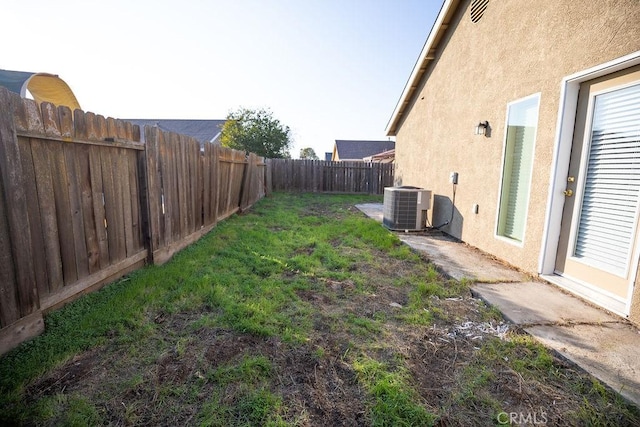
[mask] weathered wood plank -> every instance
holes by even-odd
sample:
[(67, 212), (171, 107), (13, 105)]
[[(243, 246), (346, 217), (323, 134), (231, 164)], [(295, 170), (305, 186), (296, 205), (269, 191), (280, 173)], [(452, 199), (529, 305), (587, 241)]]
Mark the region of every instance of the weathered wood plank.
[(169, 136), (163, 132), (158, 131), (158, 136), (160, 155), (160, 160), (162, 183), (163, 211), (164, 219), (162, 226), (163, 232), (161, 237), (160, 246), (165, 246), (173, 240), (173, 227), (176, 208), (177, 190), (176, 191), (173, 156), (173, 151), (170, 145)]
[(68, 174), (70, 211), (72, 224), (76, 266), (79, 279), (89, 275), (89, 269), (88, 252), (86, 244), (84, 220), (82, 209), (82, 191), (81, 189), (82, 171), (77, 168), (82, 163), (88, 163), (88, 158), (83, 162), (80, 157), (84, 157), (77, 149), (78, 147), (73, 144), (64, 143), (63, 149), (67, 172)]
[(44, 127), (44, 131), (46, 135), (54, 137), (61, 138), (61, 134), (59, 120), (58, 112), (56, 106), (50, 103), (46, 102), (41, 104), (42, 122)]
[(3, 354), (18, 346), (21, 343), (37, 336), (44, 332), (44, 323), (42, 313), (40, 310), (22, 318), (8, 327), (0, 329), (0, 354)]
[(189, 193), (190, 189), (188, 172), (186, 143), (182, 144), (182, 137), (175, 133), (172, 139), (178, 148), (178, 168), (177, 172), (179, 191), (178, 195), (179, 199), (180, 215), (180, 232), (177, 237), (180, 239), (190, 234), (189, 231)]
[(104, 205), (109, 257), (109, 263), (114, 264), (125, 258), (125, 250), (123, 238), (121, 234), (122, 229), (121, 200), (121, 196), (119, 192), (116, 188), (114, 173), (114, 160), (112, 154), (112, 150), (106, 147), (100, 147), (100, 157), (104, 198)]
[(16, 282), (10, 238), (10, 233), (8, 221), (8, 207), (5, 201), (4, 186), (0, 183), (0, 328), (3, 328), (17, 321), (20, 317), (20, 313), (16, 290)]
[(153, 257), (155, 265), (161, 265), (169, 261), (174, 254), (198, 240), (207, 233), (213, 229), (216, 225), (208, 225), (210, 226), (204, 227), (180, 240), (163, 247), (154, 253)]
[(106, 137), (108, 138), (117, 139), (118, 137), (118, 132), (116, 120), (112, 117), (107, 117), (106, 119), (107, 129), (107, 133)]
[[(104, 116), (100, 115), (95, 116), (96, 123), (95, 132), (96, 130), (95, 139), (98, 140), (103, 140), (109, 136), (107, 120)], [(86, 114), (92, 114), (91, 112)]]
[(61, 291), (47, 297), (42, 300), (42, 310), (47, 311), (59, 305), (64, 302), (78, 297), (90, 291), (97, 290), (97, 286), (106, 284), (131, 271), (129, 267), (134, 266), (141, 267), (148, 256), (147, 250), (141, 250), (141, 251), (114, 264), (100, 270), (94, 274), (84, 278), (76, 282), (70, 286), (65, 286)]
[[(82, 215), (82, 222), (84, 226), (84, 233), (87, 264), (87, 274), (92, 274), (100, 269), (100, 249), (98, 241), (98, 234), (95, 220), (94, 207), (94, 192), (92, 186), (91, 155), (91, 151), (97, 149), (81, 144), (75, 144), (76, 153), (75, 164), (77, 175), (77, 180), (79, 187)], [(81, 110), (76, 110), (75, 115), (74, 138), (87, 139), (87, 122), (84, 115)]]
[(196, 192), (195, 197), (195, 204), (196, 208), (195, 215), (195, 230), (199, 230), (203, 225), (203, 185), (204, 185), (201, 159), (202, 155), (200, 143), (194, 140), (194, 158), (196, 182), (195, 188)]
[(60, 137), (67, 142), (71, 142), (73, 137), (75, 136), (74, 126), (73, 119), (73, 115), (70, 108), (65, 106), (57, 107), (58, 118), (60, 126)]
[(145, 126), (145, 143), (147, 148), (145, 152), (147, 184), (147, 200), (149, 212), (150, 242), (150, 251), (156, 251), (160, 246), (160, 242), (161, 230), (160, 225), (163, 219), (162, 210), (162, 193), (159, 159), (159, 152), (158, 131), (157, 127)]
[(37, 139), (31, 139), (32, 155), (34, 166), (35, 176), (43, 237), (43, 245), (46, 256), (45, 260), (48, 279), (48, 289), (41, 297), (63, 286), (63, 276), (59, 234), (52, 174), (49, 156), (50, 151), (47, 142)]
[(172, 134), (166, 132), (165, 137), (166, 152), (165, 163), (167, 167), (169, 179), (167, 188), (165, 187), (165, 198), (170, 201), (171, 213), (170, 217), (171, 223), (168, 230), (172, 233), (168, 237), (167, 243), (179, 240), (180, 232), (180, 220), (179, 187), (178, 175), (179, 147), (174, 142)]
[[(89, 154), (89, 161), (90, 181), (93, 212), (96, 236), (99, 250), (99, 264), (100, 268), (105, 268), (110, 264), (105, 205), (105, 197), (103, 183), (103, 177), (101, 157), (101, 148), (97, 147), (91, 147)], [(91, 113), (85, 113), (84, 118), (86, 125), (86, 133), (88, 138), (98, 139), (101, 132), (101, 128), (99, 124), (99, 117)], [(76, 122), (83, 113), (76, 109)]]
[(135, 244), (133, 230), (132, 199), (131, 194), (132, 192), (130, 178), (128, 161), (131, 160), (129, 154), (134, 155), (133, 151), (121, 149), (116, 149), (116, 154), (117, 180), (120, 193), (122, 210), (120, 211), (122, 220), (124, 241), (125, 244), (126, 256), (132, 255), (135, 250)]
[(216, 224), (218, 220), (219, 189), (220, 185), (219, 176), (219, 170), (220, 166), (219, 161), (219, 146), (214, 146), (212, 151), (210, 179), (211, 181), (211, 202), (212, 224)]
[(47, 141), (45, 146), (48, 152), (49, 162), (51, 169), (55, 207), (63, 273), (64, 285), (75, 282), (78, 277), (73, 223), (69, 190), (71, 185), (69, 181), (70, 174), (67, 169), (64, 152), (64, 143), (55, 141)]
[(23, 214), (28, 215), (32, 243), (31, 252), (32, 256), (34, 273), (39, 295), (47, 295), (49, 287), (46, 263), (46, 255), (43, 236), (42, 223), (38, 198), (37, 186), (31, 146), (30, 141), (25, 138), (18, 138), (18, 145), (20, 149), (24, 179), (25, 190), (27, 205), (27, 211)]
[(202, 165), (203, 183), (203, 225), (206, 226), (212, 224), (211, 199), (212, 198), (211, 191), (211, 160), (212, 144), (205, 144), (203, 154), (201, 158)]
[(127, 150), (127, 156), (129, 180), (129, 195), (131, 210), (131, 224), (133, 241), (132, 246), (135, 253), (142, 248), (141, 213), (140, 214), (141, 203), (139, 187), (139, 181), (138, 177), (139, 173), (138, 162), (138, 152), (131, 150)]
[(42, 116), (40, 108), (37, 103), (33, 100), (27, 99), (22, 100), (24, 109), (26, 116), (27, 131), (34, 134), (41, 136), (45, 134)]
[(19, 303), (21, 317), (27, 316), (37, 310), (39, 305), (38, 292), (33, 269), (31, 247), (32, 247), (31, 234), (28, 215), (24, 215), (27, 210), (27, 204), (20, 151), (13, 121), (13, 111), (9, 92), (3, 88), (0, 92), (0, 110), (6, 112), (0, 116), (0, 185), (3, 185), (7, 209), (10, 239), (14, 261), (17, 290), (17, 299)]
[[(144, 248), (148, 248), (151, 254), (149, 205), (148, 196), (149, 194), (146, 167), (146, 160), (144, 151), (136, 153), (137, 167), (138, 192), (139, 200), (139, 244), (141, 249)], [(136, 137), (134, 128), (134, 138)]]

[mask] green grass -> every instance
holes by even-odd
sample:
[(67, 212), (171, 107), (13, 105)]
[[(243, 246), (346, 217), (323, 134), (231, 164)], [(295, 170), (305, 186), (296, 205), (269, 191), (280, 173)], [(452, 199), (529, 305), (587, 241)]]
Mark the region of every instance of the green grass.
[[(54, 425), (159, 424), (223, 426), (284, 425), (310, 425), (312, 407), (298, 395), (307, 387), (329, 394), (317, 399), (337, 407), (344, 400), (356, 405), (343, 410), (365, 413), (366, 422), (375, 426), (432, 425), (454, 410), (461, 415), (452, 421), (465, 422), (482, 412), (490, 420), (505, 407), (499, 390), (505, 374), (533, 383), (567, 384), (572, 392), (588, 397), (567, 411), (574, 425), (635, 419), (636, 414), (599, 383), (568, 375), (545, 348), (526, 336), (514, 334), (508, 339), (477, 342), (479, 350), (461, 356), (449, 373), (455, 385), (441, 402), (426, 402), (411, 367), (408, 347), (423, 345), (429, 332), (460, 321), (447, 311), (447, 298), (469, 299), (469, 283), (443, 279), (436, 269), (378, 224), (352, 209), (355, 203), (381, 201), (381, 197), (277, 194), (258, 203), (249, 213), (230, 218), (161, 267), (149, 266), (45, 316), (46, 332), (0, 358), (0, 424)], [(81, 380), (63, 377), (46, 380), (61, 366), (74, 366), (76, 360), (93, 367), (86, 375), (104, 372), (94, 383), (80, 388)], [(478, 321), (501, 321), (501, 313), (480, 304), (472, 306)], [(413, 355), (428, 369), (430, 345), (425, 343), (424, 354)], [(295, 359), (303, 366), (289, 366)], [(402, 307), (389, 307), (391, 300)]]
[(372, 426), (428, 426), (433, 425), (437, 417), (427, 411), (425, 407), (420, 401), (419, 397), (409, 383), (409, 377), (407, 371), (400, 366), (392, 369), (386, 364), (364, 356), (354, 361), (354, 367), (359, 379), (364, 385), (372, 401), (370, 412), (370, 421)]

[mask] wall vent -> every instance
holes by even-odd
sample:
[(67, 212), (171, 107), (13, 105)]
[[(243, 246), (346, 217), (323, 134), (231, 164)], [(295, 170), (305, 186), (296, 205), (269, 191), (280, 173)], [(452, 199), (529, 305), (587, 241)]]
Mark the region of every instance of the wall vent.
[(470, 16), (472, 22), (476, 23), (483, 17), (484, 13), (488, 6), (489, 0), (473, 0), (471, 6)]
[(426, 211), (430, 208), (431, 191), (416, 187), (385, 187), (384, 192), (383, 221), (384, 226), (392, 230), (413, 231), (426, 229)]

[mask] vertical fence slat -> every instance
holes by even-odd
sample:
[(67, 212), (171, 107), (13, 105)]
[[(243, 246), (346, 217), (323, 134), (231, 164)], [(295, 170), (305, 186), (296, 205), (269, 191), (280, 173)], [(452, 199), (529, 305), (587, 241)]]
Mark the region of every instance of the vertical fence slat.
[(104, 201), (106, 222), (106, 229), (110, 264), (113, 264), (124, 258), (126, 250), (124, 244), (123, 237), (121, 234), (123, 226), (121, 222), (122, 220), (122, 207), (120, 191), (116, 182), (117, 176), (114, 170), (114, 159), (112, 155), (113, 150), (107, 147), (99, 147), (104, 197)]
[(20, 314), (15, 287), (16, 283), (11, 244), (8, 217), (10, 207), (6, 205), (5, 200), (4, 187), (0, 182), (0, 328), (3, 328), (15, 322), (20, 318)]
[(14, 261), (17, 286), (17, 298), (20, 315), (24, 317), (36, 311), (39, 307), (38, 293), (33, 269), (31, 249), (32, 245), (30, 228), (28, 215), (23, 214), (27, 211), (27, 202), (19, 147), (12, 112), (10, 93), (3, 89), (0, 93), (0, 107), (5, 113), (0, 115), (0, 178), (4, 187), (4, 193), (8, 214), (9, 233)]
[(203, 225), (206, 226), (212, 224), (211, 199), (212, 195), (211, 182), (210, 175), (211, 177), (211, 158), (212, 144), (207, 143), (204, 146), (201, 158), (203, 182), (202, 194), (203, 214)]
[[(122, 221), (124, 228), (124, 238), (126, 257), (132, 256), (135, 252), (135, 242), (134, 238), (132, 204), (132, 195), (137, 192), (133, 190), (129, 170), (129, 162), (135, 163), (135, 154), (132, 150), (117, 149), (116, 153), (117, 159), (118, 180), (120, 186), (122, 205)], [(136, 199), (135, 203), (139, 202)]]
[(150, 250), (152, 253), (160, 248), (160, 224), (162, 220), (162, 208), (160, 172), (159, 157), (159, 148), (158, 135), (159, 131), (157, 127), (145, 126), (144, 130), (145, 138), (145, 152), (147, 183), (147, 197), (149, 212), (150, 242)]
[[(100, 250), (94, 212), (94, 192), (92, 186), (92, 176), (90, 156), (92, 147), (82, 144), (77, 144), (76, 151), (76, 168), (80, 185), (81, 204), (84, 229), (84, 235), (87, 253), (88, 273), (92, 274), (100, 270)], [(76, 110), (75, 115), (73, 128), (70, 133), (73, 136), (80, 139), (87, 139), (87, 123), (84, 115), (80, 110)], [(60, 107), (59, 110), (64, 116), (68, 110), (69, 115), (71, 110)], [(66, 124), (63, 128), (63, 135), (67, 130)]]
[[(32, 246), (31, 251), (36, 284), (39, 295), (47, 295), (49, 287), (46, 260), (46, 256), (42, 225), (42, 219), (39, 207), (38, 194), (36, 180), (36, 171), (34, 165), (30, 139), (22, 137), (18, 137), (18, 143), (24, 176), (23, 182), (25, 187), (27, 210), (25, 214), (29, 216), (30, 233)], [(26, 119), (22, 106), (22, 102), (18, 99), (11, 97), (14, 118)]]

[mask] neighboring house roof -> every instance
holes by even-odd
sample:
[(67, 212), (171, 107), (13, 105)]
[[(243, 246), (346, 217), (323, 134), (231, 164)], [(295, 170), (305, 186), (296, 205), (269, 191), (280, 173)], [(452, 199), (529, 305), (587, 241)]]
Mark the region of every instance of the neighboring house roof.
[(418, 59), (407, 82), (400, 98), (386, 127), (386, 134), (389, 136), (395, 136), (400, 122), (403, 117), (410, 102), (431, 61), (435, 59), (438, 46), (456, 11), (460, 3), (460, 0), (445, 0), (420, 54)]
[(27, 72), (7, 70), (0, 69), (0, 86), (4, 86), (9, 90), (20, 95), (23, 98), (27, 97), (27, 89), (37, 103), (48, 102), (60, 106), (66, 106), (72, 109), (81, 109), (78, 101), (68, 84), (61, 79), (57, 75), (45, 73)]
[(332, 160), (339, 160), (343, 161), (352, 160), (362, 160), (367, 157), (393, 149), (395, 149), (395, 142), (391, 141), (373, 141), (351, 140), (336, 140), (335, 142)]
[(331, 152), (325, 152), (325, 161), (331, 161), (332, 159), (332, 157), (333, 153)]
[(173, 132), (193, 137), (202, 143), (210, 142), (217, 143), (222, 129), (222, 127), (227, 120), (204, 120), (170, 119), (125, 119), (125, 120), (138, 125), (142, 128), (146, 125), (151, 126), (156, 126), (161, 130)]
[(395, 159), (395, 149), (393, 149), (364, 158), (365, 161), (376, 163), (392, 163)]

